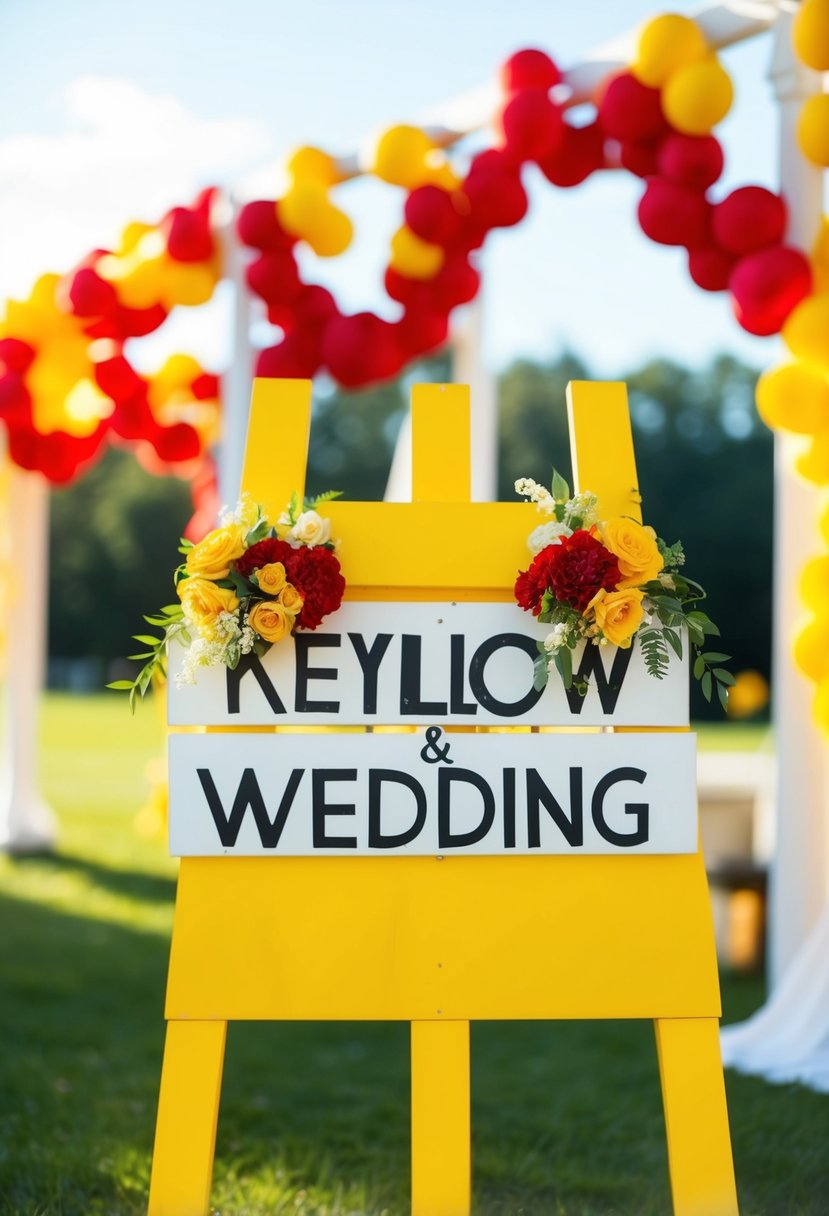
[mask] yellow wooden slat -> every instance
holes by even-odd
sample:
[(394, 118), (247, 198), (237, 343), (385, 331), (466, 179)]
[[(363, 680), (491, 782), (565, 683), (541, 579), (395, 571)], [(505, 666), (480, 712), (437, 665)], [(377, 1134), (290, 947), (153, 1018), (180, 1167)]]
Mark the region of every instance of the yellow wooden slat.
[(567, 399), (573, 473), (576, 490), (581, 492), (590, 491), (598, 496), (603, 517), (621, 515), (642, 521), (637, 474), (625, 383), (573, 381), (567, 387)]
[(738, 1209), (719, 1041), (719, 1025), (715, 1018), (656, 1020), (655, 1027), (665, 1116), (674, 1216), (737, 1216)]
[(226, 1034), (226, 1021), (172, 1021), (167, 1026), (150, 1188), (148, 1216), (205, 1216), (208, 1211)]
[(471, 1199), (469, 1022), (465, 1021), (434, 1022), (414, 1021), (411, 1028), (412, 1216), (469, 1216)]
[(306, 380), (272, 380), (258, 378), (254, 381), (242, 478), (242, 488), (261, 506), (272, 523), (279, 517), (294, 491), (301, 497), (304, 493), (311, 411), (312, 383)]
[(412, 503), (430, 502), (457, 503), (469, 501), (471, 492), (470, 407), (468, 386), (455, 384), (424, 384), (413, 386), (412, 395)]

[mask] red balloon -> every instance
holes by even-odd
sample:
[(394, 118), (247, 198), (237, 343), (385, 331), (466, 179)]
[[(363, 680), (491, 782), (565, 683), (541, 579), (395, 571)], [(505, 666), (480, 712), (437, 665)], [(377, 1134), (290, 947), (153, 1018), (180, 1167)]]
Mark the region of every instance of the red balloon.
[(407, 314), (397, 324), (397, 338), (406, 360), (431, 352), (442, 346), (447, 341), (449, 329), (447, 316), (433, 313)]
[(657, 172), (659, 142), (623, 141), (620, 145), (620, 160), (623, 167), (634, 175), (645, 178), (655, 176)]
[(761, 336), (777, 333), (790, 313), (812, 290), (812, 273), (809, 261), (801, 251), (787, 246), (774, 246), (749, 255), (740, 260), (732, 273), (729, 284), (734, 312), (739, 324), (749, 332)]
[(176, 261), (184, 263), (196, 263), (210, 260), (215, 252), (215, 245), (209, 222), (209, 215), (201, 211), (195, 211), (181, 207), (175, 207), (165, 216), (160, 225), (161, 231), (166, 241), (167, 251), (170, 257)]
[(146, 394), (147, 383), (132, 367), (122, 354), (94, 364), (94, 371), (96, 382), (101, 392), (117, 403), (122, 402), (137, 395)]
[(322, 350), (323, 363), (337, 382), (345, 388), (356, 388), (393, 377), (403, 365), (404, 355), (396, 340), (395, 326), (371, 313), (365, 312), (351, 316), (337, 317), (327, 326), (324, 334)]
[(724, 249), (733, 254), (740, 256), (774, 245), (780, 244), (784, 236), (787, 219), (787, 209), (783, 198), (762, 187), (756, 186), (747, 186), (735, 190), (714, 207), (712, 221), (715, 240)]
[(31, 406), (31, 397), (20, 374), (16, 372), (9, 372), (0, 378), (0, 418), (6, 425), (10, 433), (18, 429), (33, 430)]
[(319, 337), (311, 338), (306, 334), (296, 331), (286, 334), (281, 343), (261, 350), (256, 363), (256, 376), (283, 378), (312, 379), (319, 369), (321, 360)]
[(265, 251), (270, 252), (291, 249), (298, 239), (286, 233), (279, 223), (275, 201), (257, 200), (247, 204), (241, 209), (237, 218), (237, 231), (242, 244)]
[(671, 131), (661, 143), (658, 154), (658, 174), (676, 182), (700, 190), (705, 190), (720, 178), (724, 164), (723, 150), (714, 135), (693, 136)]
[(454, 254), (448, 258), (436, 276), (425, 284), (427, 291), (427, 299), (425, 311), (442, 314), (447, 314), (457, 306), (470, 302), (477, 295), (480, 285), (480, 274), (469, 262), (465, 256)]
[(108, 316), (118, 308), (117, 292), (113, 284), (102, 278), (92, 267), (82, 266), (73, 273), (67, 281), (65, 293), (74, 315), (81, 317), (99, 317)]
[(201, 441), (197, 431), (187, 423), (177, 423), (168, 427), (158, 427), (156, 431), (146, 436), (161, 459), (168, 463), (178, 463), (197, 458), (201, 451)]
[(561, 82), (561, 73), (552, 59), (544, 51), (528, 48), (516, 52), (505, 61), (500, 72), (500, 83), (504, 91), (509, 94), (528, 89), (548, 90)]
[(146, 397), (146, 383), (142, 383), (142, 391), (116, 400), (116, 408), (109, 420), (113, 432), (124, 440), (132, 441), (151, 438), (158, 428), (158, 424), (153, 415)]
[[(495, 151), (493, 157), (486, 152), (473, 160), (469, 173), (462, 187), (470, 205), (470, 217), (464, 227), (460, 244), (468, 248), (476, 247), (480, 240), (474, 240), (479, 233), (481, 240), (489, 229), (496, 227), (508, 227), (517, 224), (527, 212), (528, 199), (516, 168), (511, 166)], [(473, 233), (473, 243), (468, 242)]]
[(561, 110), (541, 90), (527, 89), (515, 94), (507, 103), (500, 116), (499, 124), (505, 150), (510, 159), (518, 163), (530, 160), (538, 160), (552, 154), (563, 139), (563, 120)]
[(714, 245), (690, 250), (688, 256), (689, 274), (695, 284), (704, 290), (715, 292), (725, 290), (728, 286), (730, 277), (735, 265), (735, 258)]
[(599, 121), (606, 135), (620, 141), (650, 141), (667, 130), (667, 124), (662, 111), (659, 89), (650, 88), (640, 83), (632, 74), (625, 72), (613, 78), (607, 86), (598, 108)]
[(221, 388), (219, 376), (205, 372), (195, 378), (190, 385), (190, 390), (196, 400), (215, 400), (220, 398), (221, 394)]
[(158, 304), (146, 309), (131, 309), (120, 305), (109, 315), (92, 321), (84, 327), (84, 333), (93, 338), (110, 338), (116, 341), (123, 341), (128, 338), (145, 336), (159, 328), (169, 315), (163, 305)]
[(709, 218), (710, 206), (703, 195), (684, 186), (658, 178), (651, 178), (638, 207), (638, 219), (643, 232), (652, 240), (661, 244), (691, 248), (705, 245), (709, 238)]
[(539, 167), (550, 182), (558, 187), (572, 187), (579, 184), (604, 165), (604, 135), (597, 121), (582, 127), (576, 127), (564, 122), (561, 143), (551, 155), (539, 161)]
[(286, 251), (272, 251), (260, 254), (246, 269), (246, 279), (252, 291), (258, 295), (269, 304), (282, 305), (293, 303), (299, 295), (303, 287), (293, 255)]
[(430, 297), (429, 289), (431, 285), (429, 281), (409, 279), (388, 266), (385, 272), (384, 281), (386, 292), (390, 298), (413, 310), (427, 309)]
[(36, 356), (36, 350), (29, 344), (20, 339), (10, 337), (0, 338), (0, 364), (7, 371), (21, 373), (26, 372)]
[(453, 203), (451, 193), (437, 185), (427, 184), (413, 190), (408, 196), (405, 203), (404, 214), (407, 226), (422, 240), (443, 246), (451, 242), (460, 229), (461, 218)]

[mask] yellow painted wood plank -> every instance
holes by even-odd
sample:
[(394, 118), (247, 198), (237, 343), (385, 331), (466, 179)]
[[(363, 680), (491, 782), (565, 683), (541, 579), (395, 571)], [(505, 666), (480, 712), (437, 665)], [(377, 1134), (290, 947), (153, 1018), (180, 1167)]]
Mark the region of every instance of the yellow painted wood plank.
[(148, 1216), (204, 1216), (208, 1211), (227, 1024), (223, 1021), (168, 1022), (166, 1035), (150, 1186)]
[(279, 380), (258, 378), (254, 380), (242, 478), (242, 488), (264, 507), (266, 515), (274, 523), (295, 490), (300, 496), (304, 493), (311, 411), (312, 384), (310, 380)]
[(471, 491), (470, 407), (468, 386), (456, 384), (423, 384), (412, 387), (412, 502), (469, 502)]
[(590, 491), (598, 496), (603, 517), (622, 515), (642, 521), (638, 481), (628, 407), (626, 385), (622, 383), (573, 381), (567, 387), (567, 399), (573, 473), (575, 487), (579, 492)]
[(181, 861), (166, 1016), (292, 1019), (454, 1019), (715, 1016), (721, 1011), (706, 881), (700, 854), (669, 857), (509, 857), (185, 858)]
[(411, 1027), (411, 1146), (412, 1216), (468, 1216), (471, 1203), (470, 1092), (469, 1023), (465, 1021), (414, 1021)]
[(666, 1127), (674, 1216), (737, 1216), (738, 1210), (717, 1020), (712, 1017), (656, 1020), (655, 1026)]

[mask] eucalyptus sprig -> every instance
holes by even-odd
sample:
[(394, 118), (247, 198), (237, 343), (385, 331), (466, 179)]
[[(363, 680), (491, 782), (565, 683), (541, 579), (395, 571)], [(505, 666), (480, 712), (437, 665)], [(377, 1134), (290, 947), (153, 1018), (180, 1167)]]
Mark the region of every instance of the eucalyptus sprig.
[(168, 640), (177, 637), (189, 644), (190, 638), (186, 626), (181, 605), (177, 603), (165, 606), (154, 616), (144, 615), (143, 619), (149, 624), (163, 630), (161, 637), (148, 634), (132, 635), (133, 639), (150, 648), (146, 651), (127, 656), (131, 660), (147, 660), (133, 680), (124, 679), (111, 682), (105, 686), (111, 689), (129, 692), (129, 701), (130, 709), (134, 714), (136, 697), (140, 695), (142, 699), (155, 676), (166, 678), (166, 649)]

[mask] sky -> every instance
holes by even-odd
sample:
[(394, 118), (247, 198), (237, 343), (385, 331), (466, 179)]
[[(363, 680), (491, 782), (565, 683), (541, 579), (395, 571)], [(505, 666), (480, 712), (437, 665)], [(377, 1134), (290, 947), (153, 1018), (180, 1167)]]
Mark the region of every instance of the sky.
[[(0, 7), (0, 69), (5, 103), (0, 112), (0, 297), (25, 295), (40, 272), (67, 270), (92, 248), (109, 246), (132, 218), (153, 222), (171, 205), (189, 201), (201, 186), (219, 183), (243, 198), (276, 196), (282, 162), (293, 147), (309, 142), (337, 155), (353, 152), (386, 125), (416, 121), (441, 102), (487, 83), (510, 52), (525, 46), (542, 47), (565, 69), (581, 61), (595, 47), (633, 29), (661, 9), (654, 0), (499, 0), (303, 0), (289, 5), (278, 0), (142, 0), (141, 6), (110, 0), (2, 0)], [(531, 213), (517, 228), (492, 234), (482, 259), (484, 358), (495, 369), (522, 355), (548, 361), (566, 348), (577, 352), (597, 375), (620, 375), (650, 357), (667, 356), (697, 367), (717, 351), (731, 351), (759, 367), (775, 359), (775, 339), (755, 340), (738, 329), (725, 297), (702, 292), (689, 281), (683, 252), (651, 244), (639, 231), (635, 218), (642, 182), (621, 172), (599, 174), (577, 190), (559, 190), (531, 174)], [(714, 197), (740, 184), (776, 185), (776, 115), (766, 76), (772, 43), (763, 35), (722, 55), (735, 81), (736, 105), (718, 131), (726, 150), (726, 171)], [(351, 310), (367, 307), (394, 316), (380, 292), (388, 239), (400, 221), (401, 191), (369, 180), (340, 187), (335, 198), (354, 219), (357, 237), (346, 256), (305, 266)], [(219, 372), (230, 358), (231, 293), (224, 290), (207, 310), (177, 310), (161, 330), (131, 354), (148, 371), (174, 350), (187, 350)], [(679, 0), (673, 11), (692, 12), (696, 6)]]

